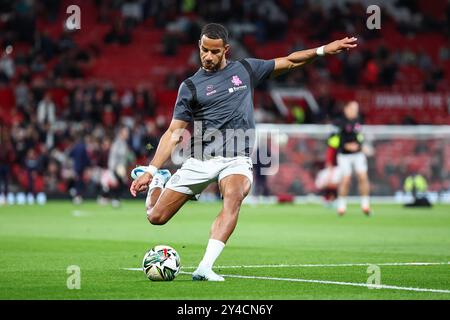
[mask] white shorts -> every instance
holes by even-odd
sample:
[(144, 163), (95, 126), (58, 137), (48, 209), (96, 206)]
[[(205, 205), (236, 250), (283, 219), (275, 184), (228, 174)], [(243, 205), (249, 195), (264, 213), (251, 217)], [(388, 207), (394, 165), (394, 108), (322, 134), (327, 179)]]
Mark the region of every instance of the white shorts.
[(343, 176), (348, 176), (352, 174), (353, 168), (357, 173), (362, 172), (367, 172), (368, 168), (366, 156), (361, 152), (350, 154), (343, 154), (339, 153), (337, 156), (337, 160), (338, 166)]
[(249, 157), (240, 156), (231, 158), (217, 157), (206, 160), (199, 160), (194, 158), (190, 158), (184, 162), (180, 169), (177, 170), (174, 175), (170, 178), (165, 187), (172, 190), (186, 194), (195, 196), (197, 198), (199, 197), (201, 192), (212, 182), (219, 182), (227, 176), (234, 174), (240, 174), (246, 176), (252, 185), (253, 179), (253, 167), (251, 159)]

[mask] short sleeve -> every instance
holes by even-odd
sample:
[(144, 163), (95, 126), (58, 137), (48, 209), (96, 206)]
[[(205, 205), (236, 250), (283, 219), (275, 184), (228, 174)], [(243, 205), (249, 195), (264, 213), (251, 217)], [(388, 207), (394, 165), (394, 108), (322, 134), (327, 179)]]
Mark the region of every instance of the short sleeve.
[(184, 82), (179, 86), (178, 94), (174, 109), (173, 115), (173, 119), (180, 120), (188, 122), (191, 122), (193, 118), (191, 106), (192, 96), (191, 92)]
[(255, 81), (255, 86), (256, 86), (261, 82), (269, 77), (273, 71), (275, 66), (275, 62), (272, 58), (272, 60), (266, 60), (251, 58), (247, 58), (249, 59), (245, 59), (249, 64), (251, 68), (253, 73), (253, 77)]

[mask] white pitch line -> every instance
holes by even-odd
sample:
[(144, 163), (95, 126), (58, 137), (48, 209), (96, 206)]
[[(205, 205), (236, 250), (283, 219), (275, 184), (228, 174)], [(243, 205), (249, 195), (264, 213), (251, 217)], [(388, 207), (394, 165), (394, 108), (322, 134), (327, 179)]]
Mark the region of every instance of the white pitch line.
[[(227, 269), (230, 268), (232, 269), (237, 268), (278, 268), (301, 267), (339, 267), (362, 266), (368, 266), (372, 265), (383, 266), (420, 266), (443, 265), (450, 265), (450, 262), (406, 262), (404, 263), (356, 263), (334, 264), (287, 264), (269, 265), (271, 264), (265, 265), (232, 265), (216, 266), (215, 268)], [(196, 269), (197, 267), (186, 266), (185, 269)]]
[[(339, 267), (362, 266), (368, 266), (372, 265), (385, 266), (419, 266), (442, 265), (450, 265), (450, 262), (405, 262), (403, 263), (354, 263), (332, 264), (280, 264), (276, 265), (272, 264), (264, 265), (231, 265), (217, 266), (214, 268), (275, 268), (301, 267)], [(197, 268), (195, 267), (189, 267), (184, 268)]]
[[(263, 280), (299, 282), (308, 283), (329, 284), (349, 286), (383, 289), (401, 290), (408, 291), (442, 293), (450, 293), (450, 290), (407, 287), (387, 285), (370, 285), (366, 283), (358, 283), (322, 280), (291, 278), (283, 278), (273, 277), (257, 276), (229, 275), (221, 274), (222, 276), (232, 278), (256, 279)], [(214, 268), (253, 268), (276, 267), (330, 267), (353, 266), (367, 266), (371, 265), (386, 266), (418, 266), (441, 265), (450, 265), (450, 262), (411, 262), (407, 263), (376, 263), (338, 264), (321, 264), (285, 265), (259, 265), (237, 266), (218, 266)], [(143, 268), (123, 268), (123, 270), (137, 271), (141, 271)], [(180, 271), (180, 274), (185, 274), (189, 275), (193, 273)], [(183, 267), (183, 269), (190, 269), (195, 267)]]
[[(215, 266), (214, 269), (226, 269), (249, 268), (271, 268), (308, 267), (338, 267), (361, 266), (368, 266), (372, 265), (383, 266), (422, 266), (445, 265), (450, 265), (450, 262), (395, 262), (389, 263), (354, 263), (332, 264), (284, 264), (250, 265), (233, 265)], [(125, 270), (132, 270), (130, 271), (142, 270), (142, 268), (122, 268)], [(196, 266), (183, 266), (182, 269), (196, 269)]]
[[(399, 290), (421, 292), (446, 293), (450, 293), (450, 290), (438, 289), (419, 288), (409, 287), (404, 287), (388, 285), (370, 285), (366, 283), (362, 283), (342, 282), (338, 281), (318, 280), (307, 279), (289, 278), (268, 277), (260, 276), (229, 275), (221, 274), (221, 276), (231, 278), (257, 279), (261, 280), (284, 281), (309, 283), (328, 284), (338, 285), (351, 286), (371, 288), (378, 289), (386, 289)], [(193, 274), (188, 272), (182, 272), (181, 270), (180, 274)]]

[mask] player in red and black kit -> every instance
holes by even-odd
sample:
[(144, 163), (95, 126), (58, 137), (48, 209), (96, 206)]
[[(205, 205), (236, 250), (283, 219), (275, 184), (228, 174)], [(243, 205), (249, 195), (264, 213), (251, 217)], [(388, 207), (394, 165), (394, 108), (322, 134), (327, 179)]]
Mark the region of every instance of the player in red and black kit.
[(361, 197), (361, 208), (366, 215), (370, 215), (370, 209), (369, 194), (370, 186), (367, 171), (368, 168), (366, 156), (362, 151), (362, 145), (364, 138), (361, 132), (362, 128), (359, 116), (359, 104), (355, 101), (349, 101), (344, 107), (344, 117), (335, 122), (338, 132), (338, 144), (337, 164), (342, 175), (342, 179), (339, 187), (338, 196), (338, 214), (343, 215), (346, 210), (346, 197), (349, 191), (352, 172), (355, 171), (358, 179), (359, 190)]

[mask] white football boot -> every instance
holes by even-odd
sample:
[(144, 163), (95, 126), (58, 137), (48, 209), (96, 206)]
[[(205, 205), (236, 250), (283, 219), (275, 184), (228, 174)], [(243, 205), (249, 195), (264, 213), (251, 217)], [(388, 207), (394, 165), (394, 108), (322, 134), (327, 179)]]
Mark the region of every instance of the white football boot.
[(221, 281), (225, 281), (225, 279), (221, 276), (217, 274), (210, 268), (206, 268), (198, 267), (194, 272), (192, 275), (192, 280), (195, 281), (216, 281), (220, 282)]

